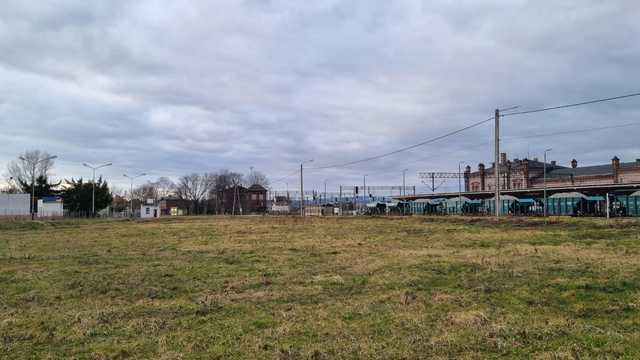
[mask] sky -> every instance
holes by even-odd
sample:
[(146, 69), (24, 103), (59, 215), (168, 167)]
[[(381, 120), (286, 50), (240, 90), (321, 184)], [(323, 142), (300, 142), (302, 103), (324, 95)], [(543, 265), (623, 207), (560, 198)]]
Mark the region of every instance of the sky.
[[(0, 173), (24, 150), (39, 149), (58, 156), (53, 173), (56, 178), (85, 177), (92, 175), (82, 162), (115, 164), (98, 172), (115, 186), (125, 188), (130, 184), (121, 174), (150, 173), (139, 181), (226, 169), (247, 173), (251, 167), (270, 176), (273, 190), (298, 187), (297, 168), (306, 159), (305, 189), (322, 189), (326, 180), (329, 191), (337, 191), (338, 186), (362, 184), (364, 174), (368, 185), (401, 185), (403, 169), (407, 169), (407, 184), (426, 191), (417, 174), (421, 171), (457, 171), (459, 161), (476, 169), (479, 162), (493, 162), (493, 122), (413, 150), (347, 167), (312, 169), (369, 157), (410, 145), (491, 117), (495, 109), (517, 106), (525, 110), (636, 92), (640, 91), (640, 26), (638, 1), (489, 1), (349, 0), (125, 1), (3, 1), (0, 13)], [(565, 166), (575, 157), (581, 165), (609, 163), (614, 154), (628, 162), (640, 157), (640, 97), (574, 108), (505, 118), (502, 123), (503, 149), (512, 158), (541, 157), (544, 149), (553, 148), (549, 158)], [(619, 125), (623, 127), (553, 136), (533, 137), (537, 135)], [(458, 189), (456, 180), (443, 184), (440, 190)]]

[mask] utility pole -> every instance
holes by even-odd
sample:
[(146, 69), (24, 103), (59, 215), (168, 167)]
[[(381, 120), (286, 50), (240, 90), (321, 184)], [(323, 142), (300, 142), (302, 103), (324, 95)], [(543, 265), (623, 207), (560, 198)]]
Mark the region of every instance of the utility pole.
[(403, 184), (402, 192), (403, 196), (407, 197), (406, 196), (406, 183), (405, 179), (406, 177), (406, 173), (408, 170), (409, 169), (404, 169), (402, 172), (403, 176), (403, 180), (402, 184)]
[[(31, 176), (32, 189), (30, 209), (31, 211), (31, 217), (33, 221), (35, 217), (36, 208), (35, 197), (35, 176), (36, 168), (39, 163), (55, 159), (58, 157), (54, 155), (46, 158), (38, 159), (32, 163)], [(20, 155), (19, 159), (23, 161), (23, 162), (27, 162), (26, 158)]]
[(327, 203), (327, 183), (328, 179), (325, 179), (324, 182), (324, 203)]
[(130, 199), (130, 217), (133, 217), (133, 184), (135, 179), (139, 177), (145, 176), (148, 174), (144, 173), (141, 173), (141, 174), (134, 176), (130, 176), (126, 174), (123, 174), (123, 176), (130, 179), (130, 195), (129, 193)]
[(544, 151), (543, 162), (544, 162), (543, 171), (543, 182), (544, 186), (543, 195), (544, 200), (543, 207), (543, 216), (546, 217), (547, 215), (547, 187), (546, 174), (547, 156), (547, 152), (549, 152), (553, 149), (549, 148)]
[(87, 167), (91, 169), (93, 174), (92, 179), (92, 216), (95, 216), (95, 171), (98, 169), (112, 165), (112, 163), (109, 163), (94, 167), (87, 163), (83, 163), (83, 166)]
[(367, 202), (367, 198), (366, 183), (366, 179), (367, 175), (365, 174), (363, 177), (363, 205), (361, 206), (365, 207)]
[(407, 202), (406, 195), (406, 183), (405, 179), (406, 177), (406, 173), (408, 170), (409, 169), (404, 169), (402, 173), (403, 173), (403, 181), (402, 192), (405, 198), (404, 200), (402, 209), (403, 215), (406, 215), (405, 210), (405, 206)]
[(431, 186), (432, 192), (435, 192), (435, 174), (432, 173), (431, 176)]
[(301, 196), (300, 203), (300, 214), (303, 218), (305, 216), (304, 203), (304, 187), (303, 168), (303, 164), (306, 163), (314, 161), (312, 160), (306, 160), (308, 161), (303, 161), (300, 165), (300, 192)]
[(458, 194), (459, 194), (458, 203), (460, 207), (460, 212), (462, 213), (461, 193), (461, 165), (466, 163), (464, 161), (460, 161), (458, 165), (458, 185), (459, 189)]
[(499, 122), (500, 114), (500, 110), (496, 108), (494, 117), (495, 121), (495, 162), (494, 166), (495, 188), (495, 213), (497, 220), (500, 216), (500, 173), (499, 166), (500, 140), (499, 133), (500, 129)]

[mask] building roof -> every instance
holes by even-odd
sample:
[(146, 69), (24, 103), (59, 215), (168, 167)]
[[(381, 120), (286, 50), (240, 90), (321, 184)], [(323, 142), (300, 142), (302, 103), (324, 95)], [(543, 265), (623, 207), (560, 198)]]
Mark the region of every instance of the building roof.
[[(547, 176), (551, 177), (566, 176), (579, 176), (602, 175), (608, 175), (613, 174), (613, 169), (612, 164), (606, 164), (602, 165), (586, 166), (574, 168), (568, 168), (556, 169), (548, 171)], [(637, 162), (632, 162), (620, 163), (620, 169), (624, 170), (636, 168), (640, 169), (640, 162), (636, 161)]]
[[(528, 159), (519, 159), (509, 160), (509, 165), (511, 166), (511, 170), (514, 171), (520, 170), (524, 168), (524, 163), (526, 160), (529, 169), (534, 169), (538, 168), (540, 169), (544, 167), (544, 162), (533, 159)], [(556, 169), (566, 169), (565, 167), (557, 164), (553, 165), (549, 162), (546, 165), (549, 172)], [(494, 166), (492, 165), (491, 167), (485, 168), (485, 172), (490, 174), (494, 172)], [(475, 171), (471, 173), (474, 174), (479, 173), (479, 171)], [(504, 168), (504, 164), (501, 164), (500, 169)]]
[(262, 192), (266, 192), (267, 190), (266, 188), (259, 184), (252, 184), (248, 189), (249, 191), (258, 192), (258, 191)]
[(613, 174), (612, 164), (608, 164), (606, 165), (600, 165), (571, 168), (555, 169), (548, 172), (547, 175), (548, 177), (575, 176), (602, 175)]

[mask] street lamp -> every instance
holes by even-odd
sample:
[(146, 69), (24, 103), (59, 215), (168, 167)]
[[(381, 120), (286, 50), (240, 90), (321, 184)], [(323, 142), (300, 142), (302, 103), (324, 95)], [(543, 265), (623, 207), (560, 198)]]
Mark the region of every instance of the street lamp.
[(464, 161), (460, 161), (458, 164), (458, 181), (459, 189), (458, 193), (459, 193), (458, 204), (460, 207), (462, 213), (461, 196), (461, 165), (466, 164), (466, 162)]
[(309, 160), (301, 162), (300, 167), (300, 192), (301, 196), (300, 211), (301, 216), (305, 217), (304, 204), (304, 186), (303, 181), (304, 183), (303, 172), (303, 164), (313, 162), (313, 158)]
[(133, 216), (133, 184), (135, 179), (139, 177), (145, 176), (148, 174), (144, 173), (141, 173), (141, 174), (134, 176), (130, 176), (126, 174), (123, 174), (124, 177), (129, 178), (131, 183), (130, 188), (130, 216)]
[(544, 158), (543, 163), (544, 161), (543, 170), (543, 178), (544, 188), (543, 193), (544, 193), (543, 197), (544, 199), (543, 208), (543, 216), (546, 217), (547, 215), (547, 186), (546, 177), (547, 157), (547, 153), (553, 150), (550, 148), (548, 149), (544, 150)]
[(363, 200), (364, 200), (362, 205), (363, 207), (366, 206), (367, 202), (367, 197), (366, 182), (366, 178), (368, 175), (369, 174), (365, 174), (364, 176), (363, 174)]
[(101, 165), (97, 166), (93, 166), (87, 163), (83, 163), (82, 165), (91, 169), (92, 169), (92, 175), (93, 173), (92, 182), (92, 216), (95, 216), (95, 171), (98, 169), (110, 166), (112, 165), (112, 163), (108, 163)]
[(325, 179), (324, 182), (324, 203), (328, 202), (327, 201), (327, 183), (328, 179)]
[[(36, 167), (39, 163), (55, 159), (58, 157), (55, 155), (46, 158), (40, 159), (32, 163), (31, 175), (32, 189), (30, 209), (31, 211), (31, 216), (32, 220), (34, 219), (35, 211), (35, 173)], [(23, 156), (20, 156), (19, 159), (25, 162), (27, 162), (27, 158), (26, 160)]]
[(406, 180), (405, 182), (406, 177), (406, 173), (408, 170), (409, 169), (406, 169), (402, 170), (403, 179), (402, 186), (403, 184), (402, 192), (403, 196), (406, 196)]

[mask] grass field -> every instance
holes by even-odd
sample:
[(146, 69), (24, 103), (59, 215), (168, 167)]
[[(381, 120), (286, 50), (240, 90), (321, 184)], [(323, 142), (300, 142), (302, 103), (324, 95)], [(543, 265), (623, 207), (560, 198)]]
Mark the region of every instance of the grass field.
[(398, 218), (216, 218), (178, 218), (155, 221), (0, 222), (0, 358), (31, 359), (309, 359), (536, 358), (541, 359), (640, 358), (640, 222), (632, 220), (611, 221), (588, 219), (553, 220), (546, 227), (541, 219), (513, 220), (497, 225), (486, 219)]

